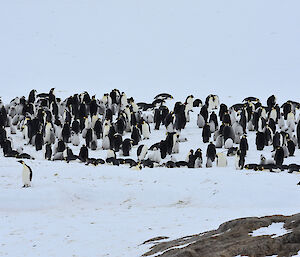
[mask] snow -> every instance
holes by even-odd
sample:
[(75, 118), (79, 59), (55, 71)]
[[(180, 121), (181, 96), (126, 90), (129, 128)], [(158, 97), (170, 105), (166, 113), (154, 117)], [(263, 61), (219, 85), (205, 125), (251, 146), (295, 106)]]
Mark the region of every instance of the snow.
[[(253, 95), (265, 102), (268, 96), (275, 93), (280, 103), (289, 99), (300, 101), (300, 97), (296, 94), (300, 81), (299, 73), (300, 67), (299, 1), (294, 0), (287, 3), (277, 0), (258, 1), (191, 1), (187, 4), (180, 1), (92, 1), (51, 1), (45, 2), (12, 0), (0, 4), (0, 57), (0, 95), (6, 104), (15, 96), (27, 95), (33, 87), (40, 92), (48, 92), (50, 88), (55, 87), (57, 96), (62, 98), (85, 90), (99, 97), (116, 87), (139, 101), (151, 101), (157, 93), (170, 92), (176, 100), (167, 103), (172, 107), (176, 101), (184, 101), (186, 96), (192, 94), (203, 101), (209, 93), (219, 94), (220, 101), (230, 105), (242, 101), (244, 97)], [(34, 155), (36, 160), (25, 160), (33, 170), (33, 183), (31, 188), (21, 189), (21, 165), (14, 159), (0, 157), (0, 256), (139, 256), (149, 249), (149, 244), (141, 245), (145, 241), (156, 236), (167, 236), (173, 239), (217, 228), (222, 222), (241, 217), (280, 214), (287, 215), (299, 212), (299, 174), (238, 171), (234, 170), (234, 157), (228, 158), (228, 168), (174, 169), (156, 168), (137, 171), (124, 167), (113, 167), (106, 165), (94, 167), (78, 163), (51, 162), (43, 160), (43, 152), (36, 152), (31, 146), (24, 146), (24, 151)], [(174, 156), (179, 160), (184, 160), (189, 150), (200, 147), (205, 154), (207, 146), (202, 143), (200, 130), (196, 125), (196, 119), (199, 109), (195, 108), (190, 122), (182, 133), (189, 141), (180, 143), (180, 153)], [(150, 140), (142, 142), (149, 146), (165, 137), (165, 130), (154, 131), (152, 127)], [(246, 159), (247, 163), (258, 162), (260, 155), (250, 143), (250, 149)], [(300, 151), (296, 149), (295, 157), (289, 157), (284, 163), (299, 162)], [(20, 132), (14, 138), (15, 148), (23, 145)], [(98, 150), (91, 155), (104, 158), (106, 152)], [(271, 145), (261, 152), (270, 159)], [(249, 133), (248, 142), (254, 142), (255, 133)], [(72, 147), (74, 153), (78, 153), (80, 147)], [(136, 159), (136, 147), (132, 151), (132, 157)], [(281, 232), (277, 227), (273, 232)]]
[(279, 222), (277, 223), (273, 223), (271, 224), (267, 227), (262, 227), (256, 230), (249, 234), (252, 236), (257, 237), (255, 236), (271, 235), (272, 238), (275, 238), (286, 234), (290, 232), (284, 228), (284, 224), (283, 222)]
[[(29, 161), (34, 173), (33, 186), (27, 189), (21, 189), (21, 169), (14, 159), (2, 159), (0, 193), (0, 221), (2, 240), (0, 255), (17, 256), (37, 256), (45, 254), (52, 256), (139, 256), (148, 249), (149, 245), (140, 245), (144, 241), (157, 236), (168, 236), (172, 239), (217, 228), (220, 223), (235, 218), (255, 215), (259, 216), (275, 214), (292, 214), (297, 212), (297, 200), (300, 194), (295, 182), (300, 176), (293, 174), (237, 171), (230, 168), (192, 169), (169, 169), (159, 168), (134, 171), (126, 167), (113, 167), (106, 165), (94, 167), (84, 165), (79, 163), (67, 164), (61, 162)], [(16, 244), (23, 247), (15, 247)]]

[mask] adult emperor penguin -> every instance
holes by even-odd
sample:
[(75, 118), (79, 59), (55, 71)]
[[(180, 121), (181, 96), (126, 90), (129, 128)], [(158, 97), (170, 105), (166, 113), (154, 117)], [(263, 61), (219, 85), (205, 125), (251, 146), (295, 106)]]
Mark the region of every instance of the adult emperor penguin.
[(210, 159), (213, 163), (216, 157), (216, 148), (214, 144), (212, 143), (214, 142), (210, 142), (210, 143), (207, 148), (206, 155), (206, 157)]
[(187, 111), (193, 110), (192, 109), (193, 107), (194, 97), (195, 96), (191, 95), (187, 97), (185, 103)]
[(121, 106), (121, 110), (124, 110), (127, 104), (127, 96), (123, 91), (121, 94), (120, 102)]
[(140, 161), (144, 160), (147, 153), (148, 153), (148, 149), (147, 145), (140, 145), (137, 150), (137, 155), (138, 161)]
[(150, 132), (151, 134), (150, 130), (150, 127), (148, 123), (144, 121), (142, 121), (141, 128), (141, 133), (144, 139), (149, 139), (150, 137)]
[(45, 133), (44, 138), (44, 143), (49, 143), (53, 144), (55, 141), (55, 136), (53, 131), (53, 127), (51, 122), (46, 122), (45, 130), (44, 135)]
[(203, 128), (202, 133), (203, 143), (208, 143), (210, 139), (211, 135), (210, 126), (206, 123)]
[(121, 146), (122, 148), (123, 156), (130, 156), (130, 152), (132, 147), (133, 140), (132, 140), (128, 138), (127, 138), (122, 142), (122, 146)]
[(23, 187), (29, 187), (31, 186), (32, 176), (32, 169), (27, 165), (26, 165), (24, 161), (20, 160), (21, 161), (17, 161), (23, 165), (22, 177)]
[(294, 156), (295, 149), (295, 145), (292, 139), (287, 139), (287, 147), (289, 152), (289, 156)]
[(50, 143), (47, 143), (45, 146), (45, 159), (50, 160), (51, 160), (52, 154), (52, 148)]
[(237, 170), (240, 170), (244, 168), (245, 162), (245, 157), (244, 153), (239, 150), (238, 150), (236, 154), (236, 161), (235, 166)]
[(277, 147), (277, 149), (276, 149), (274, 158), (276, 165), (282, 165), (284, 160), (284, 152), (282, 147)]
[(247, 152), (249, 149), (248, 141), (246, 135), (243, 135), (240, 141), (240, 143), (239, 147), (242, 155), (246, 156)]
[(261, 151), (262, 150), (264, 149), (265, 143), (265, 136), (263, 132), (257, 132), (256, 135), (256, 146), (257, 150)]

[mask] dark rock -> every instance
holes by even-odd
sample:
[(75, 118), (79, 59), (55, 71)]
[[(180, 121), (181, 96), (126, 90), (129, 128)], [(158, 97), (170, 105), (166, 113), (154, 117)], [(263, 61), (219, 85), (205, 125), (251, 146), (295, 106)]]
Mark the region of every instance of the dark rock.
[[(281, 256), (291, 256), (296, 255), (300, 249), (300, 213), (290, 216), (275, 215), (271, 216), (242, 218), (226, 222), (220, 225), (218, 229), (195, 235), (185, 237), (170, 241), (159, 242), (159, 240), (148, 240), (143, 243), (152, 243), (153, 245), (148, 252), (142, 256), (148, 256), (152, 255), (164, 257), (218, 257), (216, 256), (228, 257), (240, 255), (243, 256), (251, 256), (255, 257), (276, 255)], [(252, 232), (262, 227), (267, 227), (273, 223), (280, 223), (284, 223), (284, 227), (288, 232), (283, 235), (274, 237), (274, 235), (252, 236)]]

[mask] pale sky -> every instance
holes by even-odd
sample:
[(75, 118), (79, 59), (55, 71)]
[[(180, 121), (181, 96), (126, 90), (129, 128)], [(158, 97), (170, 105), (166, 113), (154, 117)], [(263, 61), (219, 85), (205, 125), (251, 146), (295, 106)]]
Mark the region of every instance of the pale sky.
[(0, 6), (0, 93), (3, 97), (27, 94), (33, 88), (46, 92), (52, 87), (68, 93), (80, 92), (86, 90), (101, 94), (110, 89), (119, 88), (133, 95), (147, 98), (164, 91), (176, 94), (220, 92), (234, 92), (239, 91), (243, 94), (250, 95), (265, 87), (269, 94), (296, 90), (300, 84), (300, 1), (257, 0), (245, 1), (235, 0), (199, 1), (154, 0), (148, 1), (67, 1), (63, 0), (41, 1), (1, 1)]

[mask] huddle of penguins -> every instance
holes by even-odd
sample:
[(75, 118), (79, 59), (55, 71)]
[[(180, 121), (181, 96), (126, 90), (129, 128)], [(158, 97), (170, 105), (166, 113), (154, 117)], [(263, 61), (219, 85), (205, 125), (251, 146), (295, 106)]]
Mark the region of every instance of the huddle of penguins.
[[(59, 160), (69, 162), (75, 161), (95, 165), (103, 164), (126, 165), (139, 170), (145, 167), (161, 167), (174, 168), (179, 167), (202, 168), (203, 162), (202, 149), (198, 149), (189, 151), (185, 160), (177, 161), (173, 155), (179, 152), (179, 144), (188, 140), (180, 134), (190, 120), (190, 112), (197, 107), (200, 111), (197, 117), (197, 125), (202, 136), (203, 143), (207, 143), (205, 167), (212, 167), (215, 161), (217, 167), (227, 167), (227, 157), (235, 156), (236, 160), (235, 165), (236, 169), (244, 169), (279, 171), (287, 170), (300, 172), (300, 164), (283, 165), (284, 159), (294, 155), (296, 147), (300, 147), (300, 128), (299, 115), (296, 119), (296, 111), (300, 106), (299, 102), (287, 101), (280, 107), (276, 102), (274, 94), (267, 99), (267, 105), (263, 106), (259, 99), (254, 97), (247, 97), (242, 102), (229, 107), (225, 103), (220, 104), (218, 96), (212, 94), (207, 96), (204, 102), (191, 95), (187, 97), (184, 103), (176, 102), (173, 108), (169, 109), (166, 104), (168, 100), (173, 98), (170, 94), (164, 93), (157, 95), (152, 103), (136, 102), (132, 97), (128, 98), (126, 94), (116, 89), (104, 94), (102, 98), (98, 99), (87, 92), (72, 95), (63, 100), (55, 96), (55, 91), (53, 87), (48, 93), (37, 94), (37, 90), (31, 90), (28, 97), (16, 97), (8, 104), (0, 103), (0, 143), (4, 157), (12, 157), (20, 159), (35, 159), (29, 154), (24, 152), (23, 146), (13, 150), (13, 140), (11, 136), (20, 132), (26, 145), (34, 147), (36, 151), (44, 151), (44, 158), (53, 161)], [(247, 137), (249, 131), (256, 132), (256, 150), (261, 151), (266, 146), (273, 146), (273, 159), (267, 160), (262, 154), (259, 163), (244, 164), (249, 147)], [(150, 123), (153, 123), (154, 130), (161, 130), (166, 131), (166, 138), (148, 147), (143, 141), (151, 137)], [(100, 149), (108, 151), (105, 159), (90, 157), (90, 151), (95, 151)], [(74, 154), (70, 146), (81, 146), (78, 154)], [(133, 149), (137, 149), (137, 159), (129, 158)], [(216, 153), (218, 148), (227, 150), (227, 154), (223, 152)], [(32, 172), (29, 168), (29, 175), (31, 182)], [(25, 169), (25, 161), (20, 161)], [(23, 186), (29, 186), (27, 181)]]

